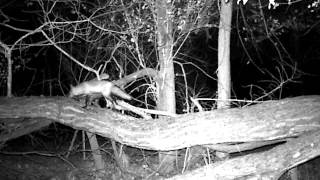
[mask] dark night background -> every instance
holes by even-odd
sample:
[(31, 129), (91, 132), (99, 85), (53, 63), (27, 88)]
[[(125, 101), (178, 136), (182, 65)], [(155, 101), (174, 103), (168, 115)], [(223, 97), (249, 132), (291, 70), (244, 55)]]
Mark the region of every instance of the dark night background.
[[(271, 91), (280, 84), (281, 78), (285, 81), (290, 78), (280, 89), (271, 93), (266, 99), (277, 99), (285, 97), (314, 94), (319, 94), (320, 90), (318, 85), (320, 71), (318, 70), (319, 64), (319, 20), (318, 7), (314, 10), (306, 8), (312, 1), (305, 1), (288, 6), (282, 5), (274, 10), (264, 8), (265, 18), (271, 27), (269, 38), (264, 31), (263, 27), (256, 14), (254, 5), (241, 6), (242, 11), (247, 14), (246, 25), (240, 15), (239, 5), (235, 6), (233, 22), (233, 30), (231, 46), (231, 63), (233, 98), (244, 99), (255, 99)], [(15, 96), (30, 95), (63, 95), (68, 92), (69, 84), (76, 84), (86, 78), (80, 77), (76, 69), (67, 68), (72, 62), (63, 56), (52, 46), (43, 46), (41, 47), (32, 47), (14, 51), (13, 56), (14, 63), (13, 92)], [(181, 63), (190, 62), (202, 69), (211, 76), (215, 77), (217, 65), (217, 28), (200, 29), (192, 33), (175, 60)], [(45, 20), (41, 19), (39, 5), (31, 1), (22, 2), (12, 1), (4, 1), (0, 4), (2, 13), (11, 18), (7, 24), (12, 26), (31, 30), (39, 26)], [(203, 93), (201, 97), (215, 97), (216, 81), (205, 75), (194, 66), (187, 63), (184, 67), (186, 71), (189, 86), (193, 91)], [(1, 25), (1, 40), (8, 45), (16, 40), (25, 32), (18, 32)], [(68, 13), (71, 7), (65, 7), (64, 11), (59, 12), (61, 16), (66, 16), (72, 20), (72, 14)], [(3, 74), (1, 84), (1, 95), (5, 95), (5, 74)], [(32, 36), (25, 43), (41, 40), (41, 34)], [(180, 84), (184, 83), (182, 78), (177, 75), (177, 91), (182, 90)], [(6, 72), (6, 60), (2, 57), (2, 72)], [(119, 73), (110, 64), (109, 72)], [(176, 73), (182, 73), (180, 68), (177, 64)], [(2, 22), (7, 22), (2, 15)], [(109, 74), (115, 79), (117, 75)], [(217, 21), (212, 18), (213, 24)], [(244, 28), (250, 29), (244, 32)], [(73, 46), (78, 46), (75, 42)], [(249, 34), (249, 30), (253, 35)]]
[[(320, 7), (311, 5), (315, 2), (307, 0), (287, 5), (281, 5), (275, 9), (268, 9), (266, 1), (262, 1), (263, 17), (258, 3), (249, 1), (246, 5), (234, 5), (231, 49), (232, 99), (239, 99), (254, 100), (263, 96), (262, 100), (279, 99), (304, 95), (320, 95), (320, 89), (320, 35)], [(94, 74), (88, 72), (82, 69), (51, 45), (30, 46), (26, 44), (45, 40), (40, 32), (22, 41), (13, 52), (13, 96), (20, 96), (40, 95), (49, 96), (63, 96), (68, 94), (70, 86), (86, 80), (94, 78)], [(210, 11), (216, 11), (215, 5), (211, 4), (208, 18), (212, 28), (201, 27), (192, 31), (175, 58), (176, 81), (177, 113), (183, 113), (185, 108), (184, 100), (185, 96), (184, 91), (185, 86), (180, 63), (185, 69), (190, 96), (198, 98), (216, 98), (217, 41), (218, 37), (218, 16)], [(94, 2), (61, 3), (45, 19), (40, 5), (36, 1), (0, 0), (0, 41), (5, 44), (10, 45), (26, 33), (14, 30), (8, 26), (24, 29), (33, 30), (41, 25), (49, 19), (59, 21), (76, 20), (80, 17), (88, 17), (98, 8), (103, 6), (104, 1)], [(100, 42), (89, 43), (77, 36), (74, 41), (59, 45), (71, 55), (80, 61), (96, 69), (109, 57), (116, 43), (112, 41), (123, 38), (117, 35), (108, 34), (104, 32)], [(46, 134), (35, 134), (41, 141), (52, 140), (69, 142), (73, 131), (60, 125), (50, 127)], [(129, 46), (113, 54), (125, 68), (125, 74), (133, 73), (137, 69), (137, 63), (132, 60), (135, 56)], [(141, 35), (141, 51), (147, 60), (148, 67), (156, 68), (156, 47), (146, 41), (149, 37)], [(6, 93), (7, 62), (3, 53), (0, 53), (0, 95), (5, 97)], [(132, 96), (143, 101), (147, 89), (143, 84), (151, 82), (143, 80), (126, 87)], [(123, 20), (119, 14), (106, 14), (106, 19), (96, 20), (111, 25), (106, 28), (119, 30)], [(112, 80), (118, 79), (120, 72), (115, 63), (110, 62), (106, 68)], [(56, 33), (58, 38), (71, 38), (68, 34), (64, 37), (60, 31), (68, 29), (63, 27), (59, 30), (46, 27), (45, 31), (49, 33)], [(23, 137), (11, 143), (12, 147), (35, 140), (29, 137)], [(214, 101), (200, 102), (207, 110), (216, 105)], [(92, 26), (91, 37), (99, 37), (97, 29)], [(50, 3), (46, 2), (44, 6), (48, 12)], [(141, 14), (145, 21), (149, 13)], [(150, 107), (154, 104), (150, 99)], [(233, 106), (240, 106), (236, 102)], [(75, 8), (79, 8), (75, 14)], [(269, 34), (265, 33), (267, 28)], [(100, 47), (105, 47), (102, 51)]]

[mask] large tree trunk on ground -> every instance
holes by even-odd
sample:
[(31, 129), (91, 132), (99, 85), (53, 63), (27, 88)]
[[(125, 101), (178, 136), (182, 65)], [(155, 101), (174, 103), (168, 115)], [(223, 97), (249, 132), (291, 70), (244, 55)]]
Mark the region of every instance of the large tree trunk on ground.
[[(161, 121), (154, 119), (145, 120), (121, 114), (111, 110), (105, 109), (83, 109), (81, 105), (69, 98), (63, 97), (20, 97), (8, 98), (4, 97), (0, 98), (0, 119), (3, 124), (2, 128), (19, 127), (13, 125), (23, 121), (36, 120), (41, 121), (52, 120), (75, 128), (84, 130), (104, 136), (115, 140), (123, 144), (143, 149), (167, 151), (198, 145), (227, 143), (252, 142), (270, 140), (276, 140), (293, 137), (309, 131), (320, 129), (320, 96), (299, 96), (301, 97), (289, 98), (277, 101), (267, 101), (263, 103), (242, 108), (225, 109), (180, 115), (176, 117), (166, 117)], [(12, 122), (13, 118), (17, 119), (22, 118), (26, 118), (22, 121)], [(4, 140), (0, 135), (0, 142)]]
[[(188, 114), (165, 118), (161, 121), (154, 119), (148, 120), (130, 117), (110, 110), (102, 109), (84, 109), (72, 99), (61, 97), (28, 97), (0, 98), (0, 121), (2, 125), (0, 131), (0, 141), (5, 141), (26, 133), (21, 133), (23, 125), (31, 123), (39, 124), (39, 128), (44, 126), (34, 121), (43, 122), (47, 125), (49, 121), (55, 121), (79, 129), (86, 130), (131, 146), (145, 149), (167, 151), (198, 145), (206, 145), (211, 144), (215, 148), (234, 146), (238, 143), (239, 147), (249, 148), (243, 145), (247, 143), (260, 146), (274, 142), (284, 141), (289, 138), (289, 142), (266, 152), (262, 155), (250, 155), (224, 161), (220, 163), (208, 166), (195, 172), (201, 175), (214, 173), (224, 177), (223, 169), (238, 168), (237, 172), (241, 171), (241, 175), (255, 172), (279, 174), (279, 169), (287, 169), (318, 155), (319, 151), (320, 107), (320, 96), (300, 96), (302, 97), (289, 98), (277, 101), (268, 101), (255, 105), (242, 108), (226, 109)], [(238, 162), (247, 163), (247, 170), (239, 168)], [(296, 139), (292, 137), (303, 136)], [(215, 171), (210, 171), (215, 168)]]
[(277, 146), (272, 149), (268, 151), (242, 156), (211, 164), (190, 172), (170, 178), (170, 179), (175, 180), (181, 179), (182, 180), (191, 180), (198, 179), (196, 180), (209, 179), (218, 180), (247, 179), (256, 179), (277, 180), (283, 173), (292, 168), (307, 161), (316, 157), (320, 155), (320, 131), (316, 130), (311, 133), (307, 133), (301, 137), (290, 141), (285, 144)]

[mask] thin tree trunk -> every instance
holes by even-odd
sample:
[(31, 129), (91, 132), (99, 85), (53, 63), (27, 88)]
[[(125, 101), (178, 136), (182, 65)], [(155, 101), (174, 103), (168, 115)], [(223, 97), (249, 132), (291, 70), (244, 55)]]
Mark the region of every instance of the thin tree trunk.
[[(158, 110), (166, 111), (172, 113), (176, 112), (175, 92), (174, 69), (172, 54), (173, 41), (172, 32), (172, 12), (171, 14), (172, 7), (171, 3), (166, 1), (160, 0), (156, 0), (157, 30), (157, 40), (158, 50), (160, 69), (157, 81), (158, 91), (158, 99), (157, 106)], [(168, 152), (159, 152), (159, 162), (160, 166), (158, 172), (166, 174), (174, 169), (175, 155), (175, 151)]]
[[(231, 98), (231, 84), (230, 61), (230, 40), (231, 32), (232, 10), (232, 0), (228, 2), (221, 0), (220, 19), (218, 39), (218, 75), (218, 98), (217, 107), (218, 109), (225, 108), (230, 108), (230, 101), (227, 100)], [(228, 158), (229, 154), (222, 152), (216, 152), (216, 156), (223, 159)]]
[(217, 105), (218, 108), (226, 108), (230, 107), (230, 102), (226, 100), (230, 99), (231, 93), (231, 89), (230, 56), (230, 37), (231, 31), (232, 9), (232, 0), (228, 2), (224, 1), (226, 0), (221, 0), (220, 21), (219, 27), (218, 42), (218, 100), (219, 98)]
[(87, 136), (89, 140), (90, 145), (92, 152), (92, 153), (96, 168), (99, 170), (103, 170), (105, 168), (105, 164), (102, 157), (102, 153), (101, 153), (99, 145), (97, 140), (96, 135), (89, 132), (86, 132)]

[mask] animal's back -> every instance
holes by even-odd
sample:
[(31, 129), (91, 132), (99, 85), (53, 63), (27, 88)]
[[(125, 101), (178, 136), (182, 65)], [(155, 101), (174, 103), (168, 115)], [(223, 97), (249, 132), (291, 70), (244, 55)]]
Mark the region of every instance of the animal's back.
[(88, 95), (95, 94), (99, 93), (108, 98), (111, 98), (111, 95), (114, 95), (119, 97), (123, 99), (130, 100), (133, 98), (123, 90), (115, 85), (111, 82), (110, 81), (106, 81), (90, 80), (92, 81), (88, 81), (81, 83), (78, 85), (74, 87), (71, 87), (70, 94), (69, 92), (70, 97), (81, 95)]
[(70, 92), (69, 95), (71, 97), (81, 95), (86, 95), (96, 93), (101, 93), (101, 82), (103, 81), (92, 80), (94, 81), (87, 81), (83, 82), (76, 86), (71, 86)]

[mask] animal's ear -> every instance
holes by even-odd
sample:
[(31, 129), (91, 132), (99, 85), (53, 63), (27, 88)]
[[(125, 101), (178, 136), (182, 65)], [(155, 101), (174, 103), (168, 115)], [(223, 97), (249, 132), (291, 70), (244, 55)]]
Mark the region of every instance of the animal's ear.
[(74, 87), (71, 83), (69, 86), (70, 86), (70, 89), (68, 95), (70, 97), (74, 96), (73, 95), (73, 91)]

